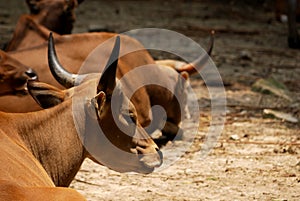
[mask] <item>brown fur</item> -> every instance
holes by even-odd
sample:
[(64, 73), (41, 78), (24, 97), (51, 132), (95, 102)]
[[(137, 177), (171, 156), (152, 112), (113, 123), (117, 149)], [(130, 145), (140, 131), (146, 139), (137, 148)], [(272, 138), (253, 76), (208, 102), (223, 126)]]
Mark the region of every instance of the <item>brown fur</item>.
[[(50, 140), (52, 149), (48, 149), (48, 151), (55, 151), (62, 155), (60, 157), (66, 156), (66, 159), (68, 159), (67, 153), (70, 152), (71, 157), (77, 154), (76, 149), (72, 148), (69, 145), (70, 150), (63, 146), (61, 148), (66, 149), (68, 152), (60, 153), (64, 150), (57, 150), (55, 144), (59, 142), (57, 138), (53, 138), (56, 133), (51, 133), (53, 130), (44, 130), (41, 132), (37, 132), (42, 126), (36, 126), (38, 122), (42, 122), (48, 114), (48, 111), (43, 111), (44, 116), (41, 113), (37, 114), (20, 114), (22, 115), (0, 113), (0, 123), (1, 127), (0, 134), (0, 150), (1, 148), (0, 155), (0, 200), (6, 201), (17, 200), (43, 200), (47, 201), (62, 200), (85, 200), (81, 195), (72, 189), (60, 188), (54, 188), (55, 185), (42, 166), (35, 155), (42, 156), (36, 152), (46, 148), (45, 146), (50, 146), (45, 142)], [(77, 155), (78, 160), (82, 161), (81, 157), (82, 153)], [(57, 164), (53, 163), (54, 166), (60, 167), (61, 162)], [(53, 154), (51, 159), (56, 158)], [(57, 112), (57, 116), (61, 115)], [(81, 166), (78, 163), (78, 168)], [(72, 144), (69, 142), (65, 142), (69, 144)]]

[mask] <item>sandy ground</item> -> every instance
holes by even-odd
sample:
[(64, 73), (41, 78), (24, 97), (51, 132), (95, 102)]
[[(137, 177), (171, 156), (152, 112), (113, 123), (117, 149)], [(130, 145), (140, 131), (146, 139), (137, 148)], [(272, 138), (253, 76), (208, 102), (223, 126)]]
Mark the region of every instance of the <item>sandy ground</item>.
[[(191, 77), (191, 84), (197, 93), (199, 105), (201, 109), (200, 124), (196, 137), (184, 156), (169, 167), (148, 175), (118, 173), (97, 165), (87, 159), (71, 185), (90, 200), (198, 200), (300, 200), (300, 123), (292, 123), (276, 118), (265, 117), (262, 109), (269, 108), (288, 113), (299, 119), (300, 115), (300, 67), (299, 63), (300, 51), (288, 49), (286, 39), (287, 25), (274, 20), (273, 9), (251, 3), (251, 5), (235, 1), (168, 1), (164, 2), (156, 1), (105, 1), (87, 0), (77, 9), (77, 20), (75, 25), (74, 32), (84, 32), (90, 29), (106, 30), (121, 32), (137, 28), (152, 27), (170, 29), (186, 35), (206, 47), (209, 38), (208, 34), (211, 29), (216, 30), (215, 45), (212, 58), (219, 70), (226, 88), (227, 101), (226, 120), (223, 131), (214, 148), (205, 159), (201, 155), (201, 148), (208, 130), (210, 121), (210, 102), (206, 87), (198, 76)], [(14, 1), (0, 1), (0, 20), (1, 44), (9, 39), (18, 15), (26, 11), (25, 5)], [(265, 78), (271, 75), (287, 86), (294, 100), (291, 102), (273, 95), (263, 94), (251, 91), (252, 84), (260, 78)], [(165, 54), (155, 53), (155, 58), (165, 58)], [(182, 142), (174, 142), (179, 146)]]

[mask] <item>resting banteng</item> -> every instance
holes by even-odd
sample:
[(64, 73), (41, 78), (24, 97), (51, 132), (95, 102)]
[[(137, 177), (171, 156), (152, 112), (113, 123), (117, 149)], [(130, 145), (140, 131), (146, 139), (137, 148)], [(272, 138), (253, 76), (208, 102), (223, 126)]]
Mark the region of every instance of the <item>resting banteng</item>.
[[(162, 157), (156, 145), (140, 125), (136, 116), (136, 111), (132, 103), (123, 94), (120, 83), (116, 80), (116, 73), (118, 46), (118, 38), (107, 66), (99, 81), (98, 74), (87, 74), (80, 85), (64, 91), (42, 83), (34, 81), (28, 82), (28, 88), (33, 97), (43, 106), (54, 105), (51, 108), (35, 112), (23, 114), (0, 113), (0, 144), (0, 162), (0, 200), (84, 200), (75, 191), (63, 188), (55, 188), (55, 186), (68, 186), (79, 169), (84, 159), (88, 157), (100, 164), (105, 165), (114, 170), (121, 172), (133, 171), (143, 173), (150, 173), (162, 163)], [(76, 127), (74, 116), (74, 103), (83, 108), (78, 114), (80, 127)], [(112, 91), (116, 92), (118, 100), (117, 108), (111, 108), (110, 96)], [(101, 126), (103, 133), (96, 133), (92, 125)], [(112, 112), (116, 112), (117, 118), (113, 118)]]
[(13, 95), (22, 94), (26, 93), (26, 84), (28, 79), (37, 79), (37, 76), (34, 71), (30, 68), (22, 64), (18, 61), (6, 53), (0, 50), (0, 96), (7, 95)]

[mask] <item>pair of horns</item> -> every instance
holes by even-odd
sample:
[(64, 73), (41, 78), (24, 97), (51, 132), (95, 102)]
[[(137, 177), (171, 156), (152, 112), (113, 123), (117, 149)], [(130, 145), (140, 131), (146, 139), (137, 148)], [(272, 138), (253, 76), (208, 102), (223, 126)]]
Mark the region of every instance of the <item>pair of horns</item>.
[[(52, 33), (51, 32), (49, 36), (48, 47), (48, 63), (51, 73), (60, 84), (67, 88), (71, 88), (71, 87), (75, 86), (76, 79), (83, 75), (74, 74), (69, 72), (62, 66), (57, 57)], [(115, 42), (112, 52), (108, 61), (104, 69), (104, 71), (100, 79), (100, 84), (105, 78), (103, 77), (109, 77), (104, 74), (110, 74), (115, 76), (117, 67), (120, 48), (120, 38), (121, 37), (117, 36)], [(103, 85), (107, 85), (107, 82), (102, 82), (105, 84)], [(106, 86), (102, 87), (106, 88)]]

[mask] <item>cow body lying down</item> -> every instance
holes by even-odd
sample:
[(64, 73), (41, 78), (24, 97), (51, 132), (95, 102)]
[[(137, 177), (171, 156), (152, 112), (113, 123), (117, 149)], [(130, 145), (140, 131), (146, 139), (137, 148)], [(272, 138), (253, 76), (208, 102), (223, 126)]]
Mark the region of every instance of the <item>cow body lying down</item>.
[[(58, 188), (54, 186), (68, 186), (79, 169), (84, 159), (88, 157), (100, 164), (104, 164), (114, 170), (122, 172), (132, 171), (144, 173), (148, 173), (161, 164), (161, 156), (156, 145), (140, 125), (136, 117), (136, 112), (134, 107), (124, 95), (121, 89), (120, 83), (116, 84), (116, 61), (105, 68), (106, 69), (99, 82), (96, 75), (87, 75), (81, 84), (65, 91), (60, 90), (49, 85), (33, 81), (28, 83), (28, 87), (33, 97), (42, 105), (57, 105), (51, 108), (35, 112), (23, 114), (8, 113), (0, 112), (0, 147), (1, 151), (0, 158), (0, 200), (85, 200), (76, 191), (64, 188)], [(85, 120), (91, 117), (102, 129), (110, 143), (93, 144), (102, 134), (85, 132), (84, 136), (78, 135), (73, 118), (72, 104), (74, 96), (80, 99), (84, 98), (84, 110), (80, 117), (82, 117), (82, 125), (85, 126)], [(112, 90), (117, 90), (121, 101), (117, 110), (120, 119), (113, 119), (111, 105), (109, 97)], [(126, 122), (128, 114), (134, 120), (136, 130), (131, 134), (125, 133), (116, 126), (115, 121), (129, 129), (131, 125)], [(101, 160), (90, 154), (89, 148), (84, 146), (83, 142), (96, 147), (101, 151)], [(98, 95), (86, 102), (87, 93), (93, 86)], [(121, 152), (127, 153), (126, 158), (119, 157)], [(117, 41), (113, 52), (118, 52)], [(116, 152), (111, 147), (116, 147), (120, 151)], [(78, 92), (73, 94), (74, 89)]]

